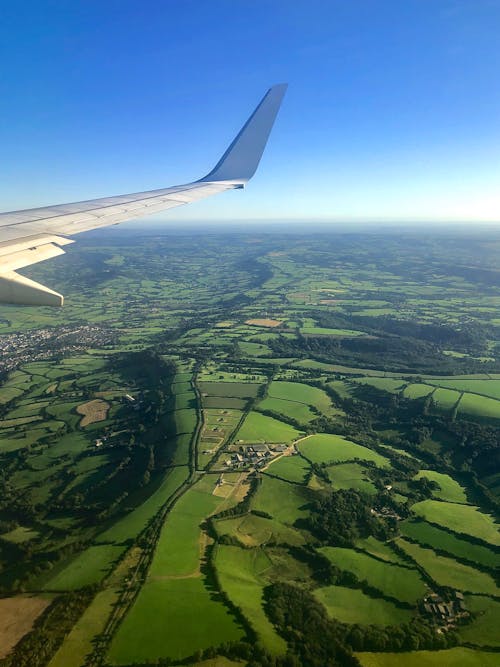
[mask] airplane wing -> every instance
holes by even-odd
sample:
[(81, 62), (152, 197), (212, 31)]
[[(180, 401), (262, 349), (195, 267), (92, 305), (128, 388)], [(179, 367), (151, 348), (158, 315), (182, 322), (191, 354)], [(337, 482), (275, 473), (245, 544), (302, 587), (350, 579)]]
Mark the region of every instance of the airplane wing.
[(212, 171), (200, 180), (186, 184), (167, 188), (40, 208), (0, 213), (0, 302), (33, 305), (63, 305), (63, 296), (48, 288), (17, 273), (17, 269), (63, 254), (63, 246), (73, 242), (69, 237), (78, 233), (115, 224), (193, 202), (227, 190), (243, 188), (256, 171), (287, 87), (285, 83), (270, 88), (246, 123)]

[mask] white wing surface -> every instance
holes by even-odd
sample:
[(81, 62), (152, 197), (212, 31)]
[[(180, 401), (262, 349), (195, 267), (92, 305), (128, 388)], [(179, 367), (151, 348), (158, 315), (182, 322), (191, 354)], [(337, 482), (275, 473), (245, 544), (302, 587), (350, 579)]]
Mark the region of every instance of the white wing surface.
[(230, 189), (243, 188), (256, 171), (286, 89), (286, 83), (271, 87), (246, 123), (212, 171), (200, 180), (187, 184), (161, 189), (53, 206), (4, 213), (0, 213), (0, 302), (36, 305), (62, 305), (64, 296), (15, 272), (19, 269), (64, 253), (63, 246), (73, 242), (69, 237), (78, 233), (115, 224), (193, 202)]

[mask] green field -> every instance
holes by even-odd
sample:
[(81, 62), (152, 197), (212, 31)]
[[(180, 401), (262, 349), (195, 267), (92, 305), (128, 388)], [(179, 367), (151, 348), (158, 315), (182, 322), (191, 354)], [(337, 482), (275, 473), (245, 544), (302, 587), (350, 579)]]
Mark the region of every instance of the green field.
[(473, 613), (475, 617), (470, 624), (465, 625), (459, 629), (459, 634), (463, 641), (479, 646), (492, 647), (496, 647), (500, 646), (499, 622), (500, 616), (500, 601), (482, 596), (470, 595), (465, 597), (465, 603), (468, 610)]
[(266, 582), (260, 577), (271, 565), (269, 559), (261, 549), (242, 549), (234, 546), (218, 545), (215, 559), (215, 564), (222, 589), (233, 603), (243, 611), (262, 644), (271, 652), (275, 654), (285, 653), (286, 643), (276, 632), (265, 614), (263, 607), (263, 589)]
[(500, 536), (498, 530), (497, 525), (491, 516), (481, 512), (478, 508), (455, 503), (450, 503), (434, 500), (426, 500), (417, 503), (411, 507), (412, 512), (430, 522), (442, 526), (460, 534), (467, 534), (500, 547)]
[(258, 403), (258, 410), (275, 412), (284, 416), (295, 420), (302, 424), (306, 424), (314, 420), (317, 416), (308, 405), (298, 402), (275, 398), (269, 397)]
[(278, 381), (273, 381), (268, 388), (268, 396), (272, 398), (287, 400), (313, 406), (323, 413), (327, 414), (331, 406), (331, 401), (327, 394), (322, 389), (305, 384), (296, 382)]
[(311, 500), (311, 496), (306, 488), (268, 476), (263, 476), (262, 481), (255, 496), (252, 501), (252, 509), (268, 513), (277, 520), (289, 525), (292, 525), (298, 518), (308, 516), (307, 503)]
[(269, 474), (277, 476), (284, 480), (300, 484), (305, 483), (306, 478), (311, 469), (309, 463), (301, 456), (294, 455), (292, 456), (282, 456), (275, 461), (271, 463), (268, 469)]
[(400, 530), (403, 535), (426, 546), (447, 552), (451, 555), (491, 568), (500, 567), (500, 556), (493, 551), (484, 546), (479, 545), (460, 538), (449, 532), (432, 525), (424, 521), (407, 520), (400, 523)]
[(455, 503), (467, 503), (467, 498), (463, 487), (455, 480), (448, 475), (431, 470), (422, 470), (414, 477), (417, 479), (424, 477), (438, 484), (440, 488), (433, 491), (433, 496), (442, 500)]
[(298, 446), (302, 454), (308, 459), (314, 463), (321, 463), (349, 461), (358, 459), (361, 460), (372, 461), (381, 467), (390, 467), (390, 461), (386, 458), (368, 448), (350, 441), (342, 436), (329, 434), (318, 434), (309, 436), (301, 441)]
[(429, 384), (468, 393), (477, 394), (495, 399), (500, 399), (500, 380), (495, 379), (491, 380), (470, 379), (466, 380), (451, 379), (436, 379), (434, 380), (429, 380)]
[(440, 410), (451, 410), (457, 403), (460, 398), (460, 393), (454, 390), (437, 388), (432, 395), (432, 400), (435, 407)]
[(167, 576), (186, 576), (196, 572), (199, 565), (200, 551), (200, 525), (207, 516), (213, 512), (222, 501), (222, 499), (204, 491), (199, 491), (195, 485), (181, 496), (169, 514), (160, 534), (155, 553), (149, 572), (149, 577), (153, 578)]
[(425, 594), (426, 586), (416, 570), (410, 569), (394, 564), (382, 562), (366, 554), (358, 552), (352, 549), (336, 547), (323, 547), (318, 550), (324, 555), (335, 565), (341, 569), (354, 573), (359, 580), (365, 580), (372, 586), (388, 597), (410, 603), (414, 603)]
[(479, 417), (496, 419), (500, 417), (500, 401), (474, 394), (464, 394), (458, 406), (458, 414), (460, 415), (464, 414)]
[(467, 648), (459, 647), (440, 651), (416, 651), (400, 653), (359, 653), (355, 654), (363, 667), (399, 667), (403, 666), (408, 667), (498, 667), (498, 653), (471, 650)]
[(53, 576), (49, 578), (43, 586), (43, 589), (49, 591), (58, 591), (73, 590), (94, 584), (100, 582), (109, 571), (114, 563), (124, 551), (124, 547), (107, 545), (101, 545), (97, 546), (90, 546), (73, 559), (70, 563)]
[(112, 641), (107, 658), (112, 665), (129, 665), (135, 662), (155, 661), (163, 657), (182, 659), (194, 654), (199, 650), (228, 641), (239, 641), (245, 634), (222, 602), (204, 586), (201, 578), (185, 578), (146, 582), (131, 609), (120, 626)]
[(382, 542), (374, 537), (372, 536), (368, 536), (370, 537), (358, 539), (355, 546), (359, 549), (361, 549), (374, 556), (382, 560), (398, 564), (405, 564), (404, 560), (391, 549), (389, 544)]
[(327, 472), (332, 485), (334, 489), (348, 489), (353, 488), (368, 494), (372, 494), (376, 493), (376, 488), (369, 478), (365, 467), (357, 463), (345, 463), (343, 464), (338, 464), (326, 467)]
[(352, 624), (390, 626), (408, 622), (412, 616), (412, 612), (398, 607), (393, 603), (383, 599), (370, 597), (358, 589), (348, 588), (340, 586), (329, 586), (314, 590), (314, 595), (325, 607), (329, 616), (345, 623)]
[(434, 392), (434, 387), (426, 384), (415, 383), (407, 385), (403, 392), (403, 397), (411, 399), (419, 399), (428, 396), (433, 390)]
[(438, 555), (433, 549), (425, 548), (400, 538), (397, 544), (439, 585), (474, 593), (500, 595), (500, 589), (495, 583), (491, 576), (450, 558)]
[(236, 436), (237, 441), (252, 442), (286, 443), (294, 441), (300, 437), (301, 433), (291, 426), (275, 419), (253, 411), (248, 414), (243, 423)]
[(189, 474), (188, 467), (177, 467), (169, 470), (166, 474), (164, 479), (158, 488), (141, 505), (119, 520), (108, 529), (98, 535), (97, 541), (102, 542), (111, 542), (120, 543), (136, 537), (144, 528), (161, 507), (176, 490), (180, 485), (186, 481)]

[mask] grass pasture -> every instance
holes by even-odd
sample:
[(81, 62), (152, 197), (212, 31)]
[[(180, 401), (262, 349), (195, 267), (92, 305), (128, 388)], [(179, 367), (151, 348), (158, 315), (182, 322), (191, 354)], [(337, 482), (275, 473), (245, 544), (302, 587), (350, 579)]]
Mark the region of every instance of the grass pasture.
[(229, 641), (239, 641), (245, 634), (221, 601), (208, 591), (200, 577), (146, 581), (132, 607), (122, 623), (112, 641), (107, 658), (112, 665), (127, 665), (149, 661), (155, 661), (167, 657), (180, 660), (194, 654), (200, 650)]
[(215, 564), (222, 589), (233, 603), (243, 611), (262, 644), (271, 652), (275, 654), (283, 654), (286, 649), (286, 643), (277, 633), (268, 619), (263, 608), (263, 589), (266, 582), (260, 577), (271, 565), (269, 559), (261, 549), (242, 549), (238, 547), (225, 545), (218, 545), (215, 557)]
[(389, 545), (379, 540), (372, 536), (356, 540), (356, 547), (382, 560), (398, 564), (405, 564), (401, 557), (392, 550)]
[(414, 400), (426, 397), (434, 391), (435, 387), (427, 384), (413, 383), (406, 386), (402, 394), (404, 398), (412, 399)]
[(398, 607), (393, 603), (383, 599), (370, 597), (360, 590), (333, 585), (317, 589), (313, 592), (316, 598), (327, 610), (329, 616), (342, 622), (350, 624), (387, 626), (396, 625), (407, 622), (411, 619), (412, 615), (411, 611)]
[(448, 475), (431, 470), (420, 470), (417, 474), (414, 479), (419, 479), (424, 477), (438, 484), (440, 488), (437, 490), (433, 491), (433, 496), (445, 501), (457, 503), (467, 503), (467, 498), (464, 489), (458, 482)]
[(481, 596), (471, 595), (466, 597), (465, 602), (468, 610), (472, 612), (475, 616), (472, 623), (462, 626), (459, 630), (459, 634), (463, 641), (479, 646), (492, 647), (500, 647), (500, 635), (498, 631), (500, 615), (500, 602)]
[(476, 507), (433, 500), (424, 500), (413, 505), (411, 509), (413, 513), (429, 522), (442, 526), (459, 534), (467, 534), (491, 544), (500, 546), (500, 537), (497, 525), (491, 516), (482, 512)]
[(252, 501), (252, 509), (265, 512), (269, 514), (279, 521), (285, 524), (292, 525), (298, 518), (307, 516), (308, 512), (306, 506), (311, 498), (310, 494), (306, 488), (264, 475), (258, 490)]
[(268, 391), (268, 396), (272, 398), (286, 400), (313, 406), (322, 413), (327, 414), (331, 406), (331, 401), (328, 395), (322, 389), (302, 383), (282, 381), (273, 381), (270, 385)]
[(458, 407), (458, 415), (464, 414), (470, 416), (489, 419), (496, 419), (500, 418), (500, 401), (490, 398), (468, 393), (464, 393)]
[(435, 651), (420, 651), (389, 653), (371, 653), (367, 652), (355, 654), (363, 667), (399, 667), (403, 666), (408, 667), (498, 667), (498, 653), (472, 650), (463, 646), (450, 649)]
[(43, 589), (49, 591), (59, 591), (74, 590), (97, 583), (102, 580), (107, 573), (111, 568), (112, 564), (117, 560), (124, 551), (124, 547), (107, 545), (99, 545), (97, 546), (90, 546), (73, 559), (62, 569), (58, 573), (46, 580)]
[(258, 389), (262, 385), (248, 382), (214, 382), (202, 381), (198, 383), (200, 392), (209, 396), (213, 396), (237, 398), (253, 398), (257, 395)]
[(431, 549), (423, 547), (400, 538), (398, 544), (419, 566), (423, 568), (438, 585), (445, 586), (472, 593), (500, 595), (500, 589), (495, 583), (491, 576), (459, 562), (451, 558), (441, 556)]
[(414, 603), (425, 594), (426, 587), (417, 570), (404, 567), (394, 564), (381, 562), (367, 554), (361, 553), (349, 548), (333, 547), (323, 547), (318, 550), (324, 555), (335, 565), (341, 569), (354, 573), (359, 580), (365, 580), (372, 586), (387, 596), (405, 602)]
[(365, 468), (361, 465), (357, 463), (345, 463), (330, 466), (326, 469), (332, 485), (335, 490), (340, 489), (355, 489), (370, 494), (376, 493), (376, 488), (368, 476)]
[(433, 404), (436, 409), (441, 410), (448, 411), (453, 409), (457, 403), (460, 398), (461, 394), (459, 392), (449, 389), (436, 388), (432, 395), (432, 400)]
[(269, 473), (278, 477), (286, 481), (294, 482), (300, 484), (305, 483), (305, 480), (311, 469), (309, 463), (301, 456), (294, 455), (292, 456), (282, 456), (272, 463), (267, 469)]
[(252, 410), (247, 416), (238, 432), (236, 436), (237, 441), (251, 442), (288, 443), (298, 439), (302, 434), (291, 426), (271, 417), (266, 416)]
[(301, 403), (272, 397), (268, 397), (259, 402), (257, 409), (263, 411), (270, 411), (275, 412), (284, 416), (295, 420), (302, 424), (306, 424), (314, 420), (317, 416), (308, 405)]
[(348, 440), (342, 436), (330, 434), (317, 434), (305, 438), (298, 443), (298, 448), (305, 457), (314, 463), (344, 462), (358, 459), (368, 461), (372, 461), (377, 465), (381, 467), (390, 467), (390, 461), (386, 458), (374, 451)]
[(222, 500), (221, 498), (202, 490), (201, 491), (196, 484), (180, 497), (169, 514), (163, 526), (149, 572), (149, 577), (153, 579), (166, 576), (187, 576), (197, 572), (199, 567), (200, 551), (200, 525), (206, 517), (213, 513)]

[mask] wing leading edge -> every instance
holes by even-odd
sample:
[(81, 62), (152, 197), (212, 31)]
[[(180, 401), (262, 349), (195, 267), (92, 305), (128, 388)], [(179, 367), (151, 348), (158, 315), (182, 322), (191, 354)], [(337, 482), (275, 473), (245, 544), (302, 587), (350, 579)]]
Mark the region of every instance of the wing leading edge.
[(168, 188), (60, 205), (4, 213), (0, 213), (0, 302), (33, 305), (63, 305), (63, 296), (52, 290), (16, 273), (18, 269), (64, 253), (63, 246), (73, 242), (68, 236), (138, 218), (199, 200), (227, 190), (243, 188), (256, 171), (287, 87), (285, 83), (269, 89), (253, 113), (212, 171), (198, 181)]

